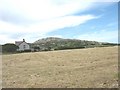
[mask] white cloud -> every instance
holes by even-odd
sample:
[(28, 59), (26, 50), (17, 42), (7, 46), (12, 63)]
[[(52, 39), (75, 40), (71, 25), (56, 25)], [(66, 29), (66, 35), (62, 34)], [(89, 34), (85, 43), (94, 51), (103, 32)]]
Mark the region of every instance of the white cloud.
[(48, 33), (48, 32), (63, 28), (76, 26), (84, 23), (88, 21), (89, 20), (95, 19), (98, 18), (100, 18), (92, 15), (85, 15), (83, 16), (69, 16), (61, 17), (49, 20), (44, 21), (39, 23), (37, 23), (30, 25), (27, 27), (16, 25), (6, 22), (2, 21), (0, 21), (0, 28), (2, 31), (2, 32), (6, 33), (4, 32), (11, 33)]
[[(0, 0), (0, 41), (4, 41), (0, 43), (4, 43), (21, 39), (22, 38), (28, 38), (31, 43), (34, 39), (31, 40), (31, 37), (40, 36), (42, 37), (43, 36), (47, 33), (53, 31), (63, 28), (76, 26), (87, 22), (88, 21), (94, 19), (99, 18), (99, 17), (92, 15), (86, 15), (78, 16), (74, 16), (78, 11), (79, 13), (90, 9), (94, 7), (94, 2), (96, 2), (96, 0), (90, 0), (86, 1), (80, 0)], [(13, 35), (18, 35), (19, 33), (23, 35), (19, 36), (15, 36), (11, 37)], [(13, 38), (13, 37), (17, 37), (18, 38)]]
[(89, 20), (95, 19), (99, 17), (97, 17), (92, 15), (85, 15), (83, 16), (67, 16), (54, 19), (50, 20), (40, 23), (33, 25), (32, 26), (28, 28), (31, 32), (35, 32), (36, 30), (36, 32), (41, 30), (41, 34), (42, 32), (45, 33), (59, 29), (69, 27), (73, 27), (84, 23), (88, 21)]
[(115, 43), (118, 42), (118, 31), (117, 30), (113, 31), (105, 30), (99, 30), (101, 31), (97, 31), (93, 33), (88, 33), (77, 36), (74, 36), (77, 38), (81, 40), (88, 40), (93, 41), (106, 42), (111, 42)]
[(22, 31), (20, 30), (25, 31), (22, 29), (25, 29), (19, 26), (15, 25), (14, 24), (3, 21), (0, 21), (0, 28), (1, 32), (0, 33), (14, 33), (18, 32), (19, 34), (19, 31)]
[[(20, 26), (22, 27), (13, 24), (1, 21), (0, 22), (0, 28), (2, 31), (0, 32), (0, 36), (1, 34), (2, 36), (4, 32), (5, 36), (7, 34), (8, 36), (7, 37), (3, 37), (1, 38), (1, 35), (0, 38), (1, 39), (6, 38), (5, 39), (5, 40), (10, 39), (10, 34), (13, 35), (21, 33), (24, 33), (22, 34), (26, 33), (26, 35), (22, 35), (20, 36), (22, 37), (18, 36), (20, 38), (17, 38), (17, 39), (22, 38), (20, 39), (25, 38), (26, 38), (30, 40), (29, 38), (34, 38), (32, 37), (37, 36), (40, 38), (42, 35), (42, 37), (45, 36), (46, 33), (57, 30), (63, 28), (69, 27), (73, 27), (84, 23), (90, 20), (98, 18), (98, 17), (91, 15), (85, 15), (83, 16), (67, 16), (54, 19), (53, 19), (39, 23), (32, 25), (31, 25), (27, 27), (24, 27)], [(15, 40), (15, 39), (12, 39), (12, 43)], [(35, 39), (32, 40), (33, 41)]]
[(96, 2), (119, 2), (119, 0), (103, 0), (97, 1), (99, 0), (93, 0)]
[(88, 9), (92, 6), (92, 2), (84, 2), (80, 0), (60, 0), (62, 1), (58, 0), (1, 0), (0, 3), (0, 10), (1, 12), (4, 8), (4, 12), (3, 10), (4, 14), (6, 11), (19, 16), (19, 15), (28, 19), (33, 20), (44, 20), (53, 18), (63, 16), (72, 14), (78, 11), (82, 11)]
[(88, 2), (119, 2), (119, 0), (85, 0)]
[(10, 38), (6, 35), (0, 35), (0, 44), (5, 43), (5, 42), (8, 43), (14, 43), (14, 40), (16, 39), (12, 39)]

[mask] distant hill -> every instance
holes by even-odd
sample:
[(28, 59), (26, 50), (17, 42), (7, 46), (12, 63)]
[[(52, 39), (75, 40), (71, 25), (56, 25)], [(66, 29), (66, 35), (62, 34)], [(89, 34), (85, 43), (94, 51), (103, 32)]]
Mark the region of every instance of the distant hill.
[(99, 47), (115, 45), (117, 44), (109, 43), (105, 43), (94, 41), (81, 40), (75, 39), (66, 39), (54, 37), (48, 37), (46, 38), (40, 39), (34, 42), (31, 46), (32, 48), (39, 49), (41, 51), (57, 50), (69, 49), (73, 49), (86, 48)]
[(58, 41), (66, 40), (65, 39), (54, 37), (46, 37), (48, 38), (43, 38), (38, 40), (33, 43), (35, 44), (37, 44), (49, 42), (55, 41), (53, 42)]

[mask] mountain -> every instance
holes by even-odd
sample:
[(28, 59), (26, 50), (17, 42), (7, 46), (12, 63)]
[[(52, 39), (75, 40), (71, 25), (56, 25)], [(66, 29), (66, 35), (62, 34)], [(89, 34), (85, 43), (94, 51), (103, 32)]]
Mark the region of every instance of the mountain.
[(33, 43), (35, 44), (37, 44), (49, 42), (55, 41), (54, 42), (63, 40), (65, 39), (54, 37), (46, 37), (48, 38), (43, 38), (38, 40)]
[(80, 40), (76, 39), (66, 39), (55, 37), (48, 37), (46, 38), (40, 39), (34, 42), (31, 46), (32, 48), (42, 50), (40, 51), (49, 50), (58, 50), (69, 49), (73, 49), (86, 48), (99, 47), (106, 46), (110, 43), (105, 44), (107, 43), (103, 43), (95, 41)]

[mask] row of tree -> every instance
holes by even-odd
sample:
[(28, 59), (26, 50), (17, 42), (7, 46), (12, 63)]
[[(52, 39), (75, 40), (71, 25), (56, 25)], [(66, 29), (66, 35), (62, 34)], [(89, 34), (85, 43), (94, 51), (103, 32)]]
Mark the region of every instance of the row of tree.
[[(100, 44), (99, 42), (85, 41), (70, 40), (67, 40), (63, 41), (65, 40), (61, 40), (59, 41), (52, 41), (44, 43), (36, 43), (38, 44), (34, 43), (32, 44), (31, 47), (34, 51), (46, 51), (57, 50), (72, 49), (88, 48), (95, 47), (111, 46), (114, 46), (118, 44), (110, 43), (104, 43)], [(19, 47), (14, 44), (9, 43), (7, 44), (2, 45), (2, 52), (5, 53), (16, 53), (18, 48)], [(28, 52), (32, 51), (30, 50), (28, 51), (26, 52)]]
[(3, 45), (2, 46), (2, 52), (5, 53), (15, 53), (17, 50), (18, 48), (19, 47), (14, 44), (5, 44)]

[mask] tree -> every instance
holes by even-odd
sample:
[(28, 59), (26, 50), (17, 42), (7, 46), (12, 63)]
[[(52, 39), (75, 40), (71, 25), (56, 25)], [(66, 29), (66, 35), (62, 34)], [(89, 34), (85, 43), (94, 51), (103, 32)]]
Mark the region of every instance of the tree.
[(2, 46), (2, 52), (8, 53), (12, 53), (16, 52), (16, 51), (18, 48), (19, 47), (14, 44), (5, 44), (3, 45)]
[(33, 47), (34, 51), (40, 51), (40, 47), (36, 46)]

